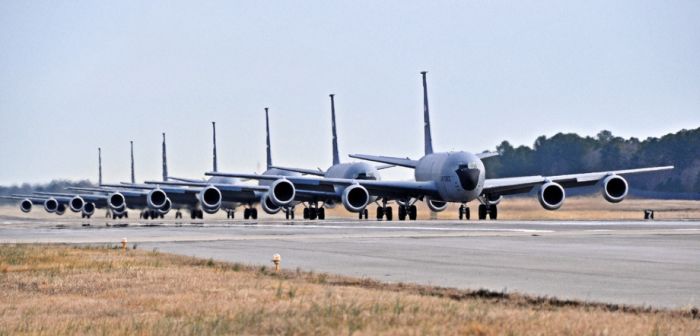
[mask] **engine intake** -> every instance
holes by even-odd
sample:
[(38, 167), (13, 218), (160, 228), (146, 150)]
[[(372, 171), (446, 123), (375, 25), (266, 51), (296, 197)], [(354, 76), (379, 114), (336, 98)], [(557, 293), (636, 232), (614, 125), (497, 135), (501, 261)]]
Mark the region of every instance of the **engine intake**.
[(150, 191), (147, 195), (147, 204), (149, 208), (157, 210), (165, 206), (168, 198), (166, 193), (160, 188), (157, 188)]
[(44, 201), (44, 207), (45, 211), (49, 213), (53, 213), (57, 211), (59, 206), (59, 203), (53, 198), (49, 198)]
[(429, 209), (434, 212), (439, 212), (443, 211), (448, 207), (448, 203), (444, 201), (432, 199), (428, 199), (426, 202)]
[(113, 210), (120, 211), (125, 211), (127, 206), (125, 197), (121, 193), (117, 192), (114, 192), (108, 196), (108, 203), (109, 207)]
[(90, 216), (92, 216), (94, 213), (96, 208), (95, 207), (94, 203), (85, 203), (81, 210), (83, 215)]
[(272, 202), (276, 205), (280, 207), (284, 207), (291, 203), (294, 199), (295, 195), (295, 187), (293, 183), (286, 179), (278, 179), (271, 184), (270, 187), (269, 197)]
[(627, 195), (629, 190), (627, 181), (623, 177), (616, 175), (611, 175), (604, 179), (603, 186), (602, 190), (603, 196), (608, 202), (614, 203), (618, 203), (622, 201)]
[(75, 196), (70, 200), (69, 205), (70, 210), (77, 213), (78, 212), (82, 211), (83, 208), (85, 204), (85, 201), (79, 196)]
[(553, 182), (547, 182), (541, 186), (538, 195), (538, 199), (543, 208), (547, 210), (557, 210), (562, 206), (565, 199), (565, 191), (563, 187), (557, 183)]
[(260, 202), (261, 206), (261, 207), (265, 213), (272, 215), (278, 213), (282, 208), (274, 203), (271, 199), (268, 194), (264, 194), (261, 198)]
[(222, 195), (218, 188), (210, 185), (202, 189), (198, 195), (198, 198), (203, 211), (209, 214), (215, 213), (220, 209), (222, 201)]
[(362, 211), (366, 207), (370, 200), (370, 196), (367, 190), (362, 186), (357, 184), (346, 187), (343, 192), (342, 197), (342, 202), (347, 211), (358, 213), (356, 212)]
[(29, 213), (31, 210), (33, 205), (32, 201), (28, 199), (25, 199), (20, 202), (20, 210), (25, 213)]

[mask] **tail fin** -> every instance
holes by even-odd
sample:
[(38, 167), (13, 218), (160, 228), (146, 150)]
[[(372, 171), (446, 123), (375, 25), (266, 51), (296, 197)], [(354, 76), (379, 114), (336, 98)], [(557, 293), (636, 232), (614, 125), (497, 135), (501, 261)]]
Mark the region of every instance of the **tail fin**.
[(165, 133), (162, 133), (163, 138), (162, 147), (162, 181), (168, 181), (168, 169), (167, 165), (166, 146), (166, 138)]
[(425, 140), (424, 138), (425, 146), (425, 154), (432, 154), (433, 152), (431, 129), (429, 117), (429, 109), (427, 88), (426, 71), (422, 71), (423, 92), (424, 100), (424, 132)]
[(336, 124), (335, 115), (334, 98), (334, 94), (330, 94), (331, 103), (332, 123), (332, 135), (333, 165), (336, 165), (340, 163), (337, 138)]
[(135, 180), (134, 162), (133, 145), (133, 141), (130, 141), (131, 153), (131, 183), (136, 183)]
[(213, 130), (213, 170), (214, 172), (218, 171), (217, 156), (216, 137), (216, 131), (215, 122), (212, 122)]
[(101, 185), (103, 181), (102, 180), (102, 171), (101, 152), (101, 148), (98, 147), (98, 184)]
[(270, 169), (272, 166), (271, 145), (270, 135), (269, 124), (269, 108), (265, 106), (266, 127), (266, 145), (267, 165), (267, 169)]

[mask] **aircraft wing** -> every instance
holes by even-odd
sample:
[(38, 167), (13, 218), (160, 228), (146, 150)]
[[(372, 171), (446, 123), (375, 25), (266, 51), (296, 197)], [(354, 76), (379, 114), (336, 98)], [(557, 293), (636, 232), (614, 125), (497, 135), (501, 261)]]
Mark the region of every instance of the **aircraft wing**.
[(348, 157), (364, 160), (382, 163), (396, 166), (400, 166), (410, 168), (416, 168), (418, 162), (417, 160), (413, 160), (409, 158), (398, 158), (394, 157), (378, 156), (359, 154), (352, 154)]
[(272, 166), (269, 168), (274, 168), (286, 171), (297, 172), (303, 174), (319, 176), (323, 176), (324, 172), (320, 170), (314, 169), (310, 169), (298, 168), (288, 167)]
[(606, 177), (612, 175), (624, 175), (669, 170), (675, 168), (672, 166), (661, 166), (659, 167), (653, 167), (633, 169), (598, 172), (549, 176), (531, 176), (504, 178), (486, 179), (483, 191), (484, 194), (509, 195), (529, 192), (534, 187), (542, 184), (548, 181), (559, 183), (565, 188), (589, 186), (597, 184)]
[(204, 182), (204, 180), (200, 179), (183, 178), (177, 177), (167, 176), (168, 180), (170, 181), (170, 180), (182, 182)]
[(295, 184), (298, 191), (309, 189), (327, 192), (333, 191), (332, 187), (321, 190), (317, 187), (350, 186), (348, 185), (358, 184), (366, 188), (371, 196), (378, 196), (396, 199), (397, 198), (420, 197), (426, 196), (439, 197), (436, 184), (432, 181), (388, 181), (362, 180), (335, 178), (328, 178), (304, 176), (283, 176), (228, 173), (212, 172), (208, 172), (204, 175), (246, 178), (265, 180), (275, 180), (284, 178)]

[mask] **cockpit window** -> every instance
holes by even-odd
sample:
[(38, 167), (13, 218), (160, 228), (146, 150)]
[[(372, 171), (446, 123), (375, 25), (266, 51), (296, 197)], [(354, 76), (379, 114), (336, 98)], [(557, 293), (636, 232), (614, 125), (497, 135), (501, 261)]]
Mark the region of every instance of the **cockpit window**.
[(474, 164), (464, 164), (460, 165), (456, 171), (461, 187), (465, 190), (471, 191), (475, 189), (479, 181), (480, 169), (476, 168)]
[(355, 179), (360, 180), (376, 180), (376, 177), (372, 175), (369, 175), (365, 173), (359, 173), (355, 178)]

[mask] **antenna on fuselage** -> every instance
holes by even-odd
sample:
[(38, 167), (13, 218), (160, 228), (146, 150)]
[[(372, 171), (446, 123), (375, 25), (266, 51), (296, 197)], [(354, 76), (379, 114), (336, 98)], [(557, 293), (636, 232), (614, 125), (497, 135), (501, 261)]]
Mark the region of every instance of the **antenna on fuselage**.
[(430, 122), (429, 117), (429, 109), (427, 87), (427, 81), (426, 77), (427, 71), (422, 71), (423, 94), (424, 116), (424, 132), (425, 140), (424, 138), (425, 146), (425, 155), (432, 154), (433, 150), (431, 132)]
[(331, 103), (332, 123), (332, 135), (333, 165), (335, 165), (340, 164), (340, 163), (337, 138), (336, 123), (335, 113), (334, 100), (334, 94), (330, 94)]
[(166, 145), (166, 136), (164, 132), (162, 134), (163, 138), (162, 147), (162, 181), (168, 181), (168, 170), (167, 166)]
[(135, 181), (134, 159), (133, 146), (133, 141), (130, 141), (131, 165), (131, 183), (133, 184), (137, 183)]
[(102, 185), (102, 172), (101, 155), (101, 149), (102, 148), (98, 147), (98, 185)]
[(213, 132), (213, 171), (216, 172), (218, 171), (217, 156), (216, 137), (216, 131), (215, 122), (212, 122)]
[(264, 111), (265, 109), (266, 129), (266, 155), (267, 165), (266, 169), (270, 169), (272, 165), (271, 146), (270, 134), (269, 123), (269, 108), (265, 106)]

